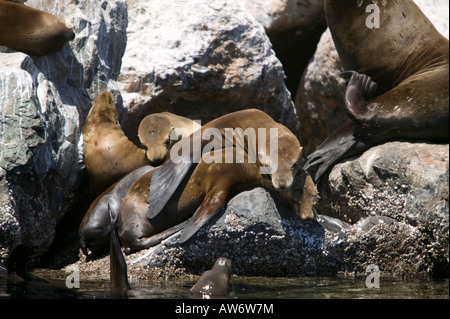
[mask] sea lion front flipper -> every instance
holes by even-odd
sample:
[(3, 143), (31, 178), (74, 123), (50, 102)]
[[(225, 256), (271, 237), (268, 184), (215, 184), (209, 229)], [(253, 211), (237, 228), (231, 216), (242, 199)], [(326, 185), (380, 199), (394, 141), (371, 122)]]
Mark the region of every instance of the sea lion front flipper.
[(359, 124), (364, 121), (364, 119), (368, 117), (368, 112), (370, 112), (367, 101), (371, 99), (375, 94), (378, 88), (377, 84), (367, 75), (358, 73), (354, 71), (345, 71), (340, 76), (348, 81), (345, 96), (345, 102), (346, 110), (349, 116), (354, 122)]
[(110, 287), (111, 291), (118, 292), (125, 292), (131, 289), (128, 281), (127, 272), (127, 267), (126, 262), (122, 253), (120, 244), (119, 239), (116, 228), (116, 223), (108, 203), (108, 211), (110, 218), (111, 223), (110, 240)]
[(180, 243), (184, 243), (189, 239), (204, 225), (223, 209), (228, 196), (228, 192), (222, 192), (212, 196), (207, 195), (205, 199), (200, 206), (196, 211), (192, 217), (188, 220), (185, 226), (182, 231), (181, 235), (178, 241)]
[(147, 219), (153, 219), (161, 212), (189, 171), (193, 163), (191, 162), (186, 162), (174, 163), (173, 161), (169, 161), (154, 172), (149, 189), (150, 191), (146, 201), (149, 205), (149, 209), (147, 215)]

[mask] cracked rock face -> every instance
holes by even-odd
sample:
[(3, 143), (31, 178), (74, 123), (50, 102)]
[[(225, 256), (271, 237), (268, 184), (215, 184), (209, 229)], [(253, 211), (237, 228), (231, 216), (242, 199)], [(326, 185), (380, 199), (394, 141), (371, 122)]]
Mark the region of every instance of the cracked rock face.
[(41, 57), (34, 57), (2, 47), (0, 51), (0, 226), (0, 261), (6, 258), (8, 250), (18, 243), (36, 246), (43, 252), (51, 246), (57, 223), (74, 205), (83, 174), (81, 127), (91, 105), (91, 101), (100, 91), (109, 90), (118, 93), (116, 82), (126, 41), (126, 1), (104, 1), (84, 0), (75, 2), (70, 0), (58, 1), (28, 0), (26, 5), (46, 11), (59, 17), (73, 25), (76, 38), (57, 53)]

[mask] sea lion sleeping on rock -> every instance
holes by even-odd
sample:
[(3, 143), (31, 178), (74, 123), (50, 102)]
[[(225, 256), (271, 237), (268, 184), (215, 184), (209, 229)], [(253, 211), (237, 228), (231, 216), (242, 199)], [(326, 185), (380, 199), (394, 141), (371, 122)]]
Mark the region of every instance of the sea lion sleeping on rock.
[(440, 34), (412, 0), (393, 1), (389, 0), (376, 2), (380, 10), (380, 28), (372, 29), (366, 26), (367, 14), (362, 0), (325, 0), (325, 11), (327, 22), (344, 69), (352, 71), (342, 74), (348, 81), (345, 97), (345, 107), (350, 119), (327, 138), (309, 157), (304, 169), (319, 165), (315, 178), (317, 180), (341, 158), (359, 154), (375, 145), (395, 140), (421, 140), (440, 143), (449, 143), (449, 41)]
[(57, 17), (46, 12), (29, 7), (21, 4), (8, 1), (0, 0), (0, 45), (6, 46), (12, 49), (38, 56), (45, 55), (59, 51), (62, 48), (70, 41), (74, 39), (75, 35), (72, 29), (72, 26)]
[(139, 125), (138, 134), (142, 146), (146, 151), (146, 155), (151, 165), (156, 166), (162, 163), (165, 159), (172, 145), (187, 136), (188, 136), (201, 127), (201, 125), (190, 119), (167, 112), (156, 113), (146, 116)]
[(276, 189), (270, 180), (262, 176), (257, 165), (248, 161), (249, 157), (245, 154), (243, 163), (225, 163), (227, 152), (236, 153), (236, 147), (205, 153), (198, 165), (191, 168), (183, 182), (170, 199), (160, 214), (153, 218), (147, 218), (148, 206), (146, 201), (149, 191), (148, 186), (154, 177), (157, 170), (146, 173), (131, 186), (121, 205), (118, 218), (118, 232), (120, 240), (127, 253), (148, 248), (157, 244), (169, 236), (181, 230), (180, 244), (186, 241), (209, 220), (223, 209), (229, 197), (247, 188), (259, 185), (264, 187), (274, 194), (284, 205), (293, 210), (302, 219), (310, 219), (314, 217), (312, 209), (317, 197), (315, 187), (309, 175), (302, 170), (298, 172), (290, 188), (282, 190)]
[[(191, 169), (194, 162), (199, 163), (202, 153), (230, 146), (238, 147), (255, 157), (256, 168), (270, 177), (273, 187), (280, 190), (288, 188), (292, 185), (294, 178), (300, 167), (302, 148), (298, 140), (289, 129), (273, 120), (270, 116), (258, 109), (247, 109), (227, 114), (207, 123), (199, 130), (177, 143), (175, 148), (171, 151), (164, 164), (155, 173), (151, 180), (150, 191), (147, 201), (149, 205), (147, 217), (152, 220), (161, 212), (177, 189), (185, 180), (186, 175)], [(253, 145), (249, 148), (252, 138), (248, 137), (253, 134)], [(230, 134), (233, 130), (237, 135)], [(276, 149), (272, 148), (276, 144)]]

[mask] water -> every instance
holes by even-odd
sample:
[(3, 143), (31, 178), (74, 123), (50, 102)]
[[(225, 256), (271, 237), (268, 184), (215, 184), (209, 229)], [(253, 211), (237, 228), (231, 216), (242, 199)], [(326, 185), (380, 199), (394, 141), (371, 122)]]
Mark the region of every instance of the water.
[[(240, 277), (234, 276), (232, 280), (234, 288), (231, 299), (347, 299), (449, 299), (449, 280), (432, 281), (422, 280), (397, 280), (380, 278), (380, 289), (370, 289), (366, 287), (364, 278), (314, 277), (282, 278), (256, 277)], [(33, 282), (9, 284), (4, 280), (0, 280), (0, 299), (108, 299), (115, 296), (111, 296), (108, 281), (92, 278), (80, 278), (80, 288), (67, 289), (66, 284), (67, 272), (39, 269), (32, 274), (46, 279), (48, 283)], [(189, 289), (196, 282), (182, 281), (174, 281), (153, 282), (143, 281), (135, 282), (131, 281), (132, 290), (128, 292), (126, 297), (132, 299), (181, 299), (192, 298)]]

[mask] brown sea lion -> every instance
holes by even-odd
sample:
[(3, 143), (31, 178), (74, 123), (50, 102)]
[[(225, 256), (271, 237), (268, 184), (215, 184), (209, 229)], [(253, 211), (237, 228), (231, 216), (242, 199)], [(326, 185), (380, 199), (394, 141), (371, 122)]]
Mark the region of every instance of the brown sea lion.
[[(298, 140), (289, 129), (273, 120), (270, 116), (258, 109), (245, 109), (222, 116), (202, 126), (201, 130), (198, 130), (175, 145), (161, 168), (156, 171), (151, 183), (149, 196), (147, 200), (149, 204), (149, 212), (147, 216), (150, 220), (159, 214), (182, 181), (194, 162), (198, 163), (203, 153), (211, 150), (232, 146), (237, 147), (251, 155), (256, 164), (264, 174), (269, 174), (273, 185), (277, 189), (289, 188), (300, 166), (302, 158), (301, 154), (302, 148)], [(272, 149), (276, 143), (277, 151)], [(249, 143), (253, 143), (253, 147), (249, 147)], [(237, 134), (230, 134), (232, 131)]]
[(371, 147), (391, 140), (419, 140), (448, 143), (449, 139), (449, 42), (437, 30), (412, 0), (392, 1), (378, 1), (380, 28), (370, 28), (365, 24), (368, 17), (362, 0), (325, 0), (326, 18), (338, 53), (345, 69), (353, 71), (345, 72), (342, 76), (349, 80), (345, 96), (345, 107), (350, 119), (326, 139), (308, 159), (304, 169), (319, 165), (315, 178), (317, 180), (340, 159), (361, 153)]
[[(312, 208), (316, 200), (316, 190), (311, 178), (305, 171), (299, 171), (293, 184), (289, 189), (277, 190), (269, 179), (263, 178), (256, 163), (248, 163), (248, 156), (245, 156), (243, 163), (226, 163), (224, 160), (229, 148), (206, 153), (198, 165), (191, 168), (186, 178), (170, 199), (162, 212), (152, 219), (147, 219), (148, 205), (146, 201), (149, 191), (148, 186), (154, 177), (157, 170), (146, 173), (133, 184), (122, 202), (118, 218), (118, 231), (120, 240), (128, 253), (148, 248), (157, 244), (169, 236), (182, 229), (182, 233), (179, 240), (180, 244), (187, 240), (210, 219), (222, 210), (230, 196), (253, 186), (260, 185), (272, 192), (284, 205), (293, 210), (302, 219), (310, 219), (314, 217)], [(217, 160), (210, 162), (205, 160), (206, 155), (213, 157)], [(236, 152), (236, 148), (231, 148), (231, 153)]]
[(94, 200), (80, 223), (79, 232), (81, 247), (84, 254), (88, 256), (88, 249), (95, 254), (98, 255), (106, 251), (109, 246), (110, 240), (110, 218), (109, 214), (111, 213), (115, 221), (122, 201), (132, 184), (139, 178), (146, 173), (154, 169), (152, 166), (143, 166), (128, 174), (117, 182), (112, 185)]
[(176, 115), (169, 112), (165, 112), (161, 113), (156, 113), (146, 116), (141, 122), (139, 126), (138, 133), (139, 139), (143, 148), (146, 149), (146, 155), (151, 165), (156, 166), (161, 164), (165, 159), (165, 158), (173, 144), (185, 137), (191, 134), (196, 130), (201, 128), (201, 125), (188, 118)]
[(191, 289), (192, 294), (193, 292), (194, 297), (198, 297), (204, 299), (208, 299), (216, 297), (228, 297), (232, 289), (232, 286), (230, 280), (232, 273), (232, 263), (230, 259), (224, 257), (220, 257), (215, 262), (212, 269), (204, 272), (199, 279), (195, 285)]
[(88, 115), (85, 123), (82, 129), (84, 148), (84, 160), (89, 177), (89, 181), (90, 195), (95, 198), (106, 189), (127, 174), (143, 166), (148, 165), (144, 150), (139, 148), (126, 137), (120, 126), (116, 109), (114, 105), (114, 96), (109, 92), (104, 92), (98, 95)]
[(59, 51), (63, 47), (70, 41), (74, 39), (75, 35), (71, 26), (55, 16), (45, 12), (21, 4), (8, 1), (0, 0), (0, 45), (6, 46), (15, 50), (38, 56), (45, 55)]

